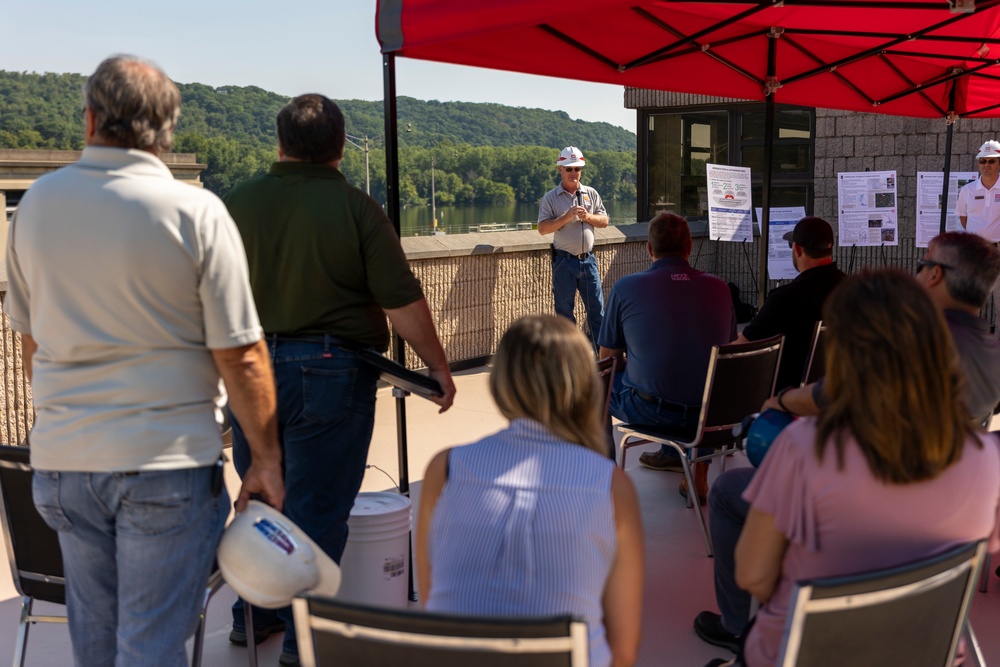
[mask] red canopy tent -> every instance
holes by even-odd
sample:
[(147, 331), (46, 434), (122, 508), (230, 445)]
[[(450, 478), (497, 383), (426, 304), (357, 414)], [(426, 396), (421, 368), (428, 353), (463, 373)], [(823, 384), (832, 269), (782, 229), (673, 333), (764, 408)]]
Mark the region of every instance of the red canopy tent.
[[(396, 130), (395, 56), (621, 85), (765, 102), (765, 162), (759, 302), (765, 298), (774, 103), (781, 103), (904, 116), (946, 118), (1000, 116), (1000, 56), (1000, 33), (1000, 0), (763, 0), (758, 2), (660, 0), (378, 0), (376, 30), (384, 56), (388, 213), (398, 227), (399, 211)], [(402, 492), (408, 489), (405, 435), (405, 405), (397, 402)], [(951, 127), (949, 123), (944, 172), (950, 172)], [(396, 359), (402, 359), (402, 344), (396, 340)]]
[[(1000, 58), (991, 57), (991, 46), (1000, 43), (1000, 3), (996, 0), (969, 0), (956, 8), (946, 0), (795, 0), (755, 2), (664, 0), (577, 0), (572, 3), (550, 0), (379, 0), (376, 29), (384, 53), (412, 58), (629, 86), (763, 101), (772, 89), (779, 103), (920, 117), (941, 117), (952, 111), (963, 117), (987, 114), (1000, 105), (996, 97)], [(948, 102), (957, 82), (956, 108)], [(768, 65), (773, 46), (773, 66)]]

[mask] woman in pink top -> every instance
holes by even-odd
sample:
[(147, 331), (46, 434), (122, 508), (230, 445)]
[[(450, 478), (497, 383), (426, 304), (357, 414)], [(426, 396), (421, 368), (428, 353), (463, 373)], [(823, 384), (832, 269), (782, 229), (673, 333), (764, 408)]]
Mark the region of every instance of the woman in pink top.
[(774, 666), (778, 658), (793, 583), (801, 579), (858, 573), (904, 564), (992, 534), (991, 550), (1000, 547), (995, 531), (1000, 503), (1000, 451), (994, 438), (976, 429), (964, 406), (958, 361), (943, 320), (921, 287), (909, 276), (897, 271), (878, 271), (848, 277), (828, 299), (823, 315), (827, 326), (826, 389), (830, 405), (819, 417), (797, 420), (778, 437), (744, 495), (752, 506), (736, 551), (736, 581), (763, 604), (746, 639), (742, 659), (748, 667)]

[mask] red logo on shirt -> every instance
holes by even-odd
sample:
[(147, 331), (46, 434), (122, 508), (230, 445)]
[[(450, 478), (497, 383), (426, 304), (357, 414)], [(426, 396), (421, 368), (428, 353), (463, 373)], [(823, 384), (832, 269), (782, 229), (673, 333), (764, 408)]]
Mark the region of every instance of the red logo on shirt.
[(679, 274), (671, 274), (671, 279), (675, 281), (689, 281), (689, 277), (688, 274), (681, 273)]

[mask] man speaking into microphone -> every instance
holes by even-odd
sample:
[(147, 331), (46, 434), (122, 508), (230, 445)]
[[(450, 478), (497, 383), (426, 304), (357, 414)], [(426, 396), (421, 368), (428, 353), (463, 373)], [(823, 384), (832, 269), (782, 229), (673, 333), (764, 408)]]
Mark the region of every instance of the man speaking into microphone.
[(604, 303), (598, 266), (593, 253), (595, 227), (608, 227), (609, 219), (599, 193), (594, 188), (580, 184), (581, 173), (586, 161), (580, 150), (572, 145), (561, 151), (557, 163), (561, 183), (542, 197), (538, 219), (538, 230), (541, 235), (554, 234), (552, 257), (554, 307), (557, 314), (575, 322), (574, 310), (576, 293), (580, 293), (587, 316), (587, 330), (594, 349), (603, 321)]

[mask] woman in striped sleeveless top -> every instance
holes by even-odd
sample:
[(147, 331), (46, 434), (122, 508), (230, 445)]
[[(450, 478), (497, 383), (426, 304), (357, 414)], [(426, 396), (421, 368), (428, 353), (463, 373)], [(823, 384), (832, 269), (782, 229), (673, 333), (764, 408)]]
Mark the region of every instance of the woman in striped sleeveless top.
[(607, 458), (605, 434), (601, 420), (602, 386), (597, 376), (592, 350), (584, 335), (568, 320), (544, 314), (521, 318), (508, 329), (499, 345), (490, 381), (491, 393), (503, 415), (511, 420), (509, 427), (476, 443), (441, 452), (430, 462), (423, 484), (417, 530), (417, 569), (421, 599), (428, 610), (474, 615), (525, 616), (570, 613), (583, 617), (588, 623), (590, 664), (594, 667), (633, 665), (639, 645), (643, 568), (642, 528), (635, 490), (627, 476)]

